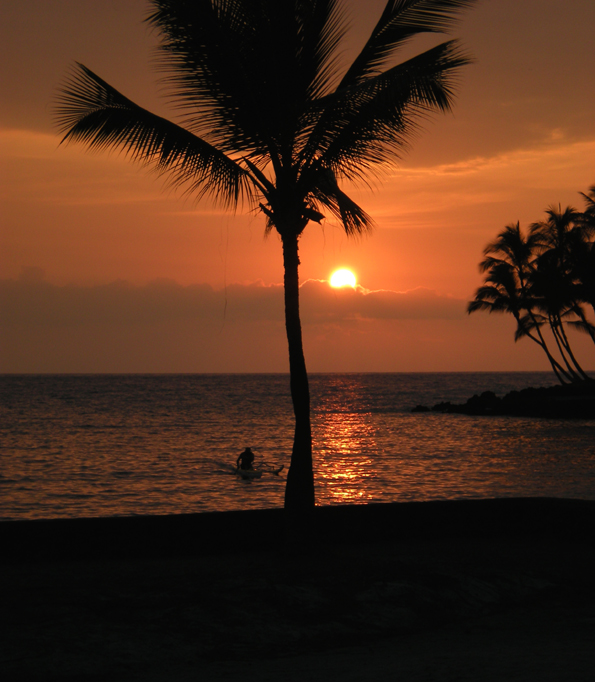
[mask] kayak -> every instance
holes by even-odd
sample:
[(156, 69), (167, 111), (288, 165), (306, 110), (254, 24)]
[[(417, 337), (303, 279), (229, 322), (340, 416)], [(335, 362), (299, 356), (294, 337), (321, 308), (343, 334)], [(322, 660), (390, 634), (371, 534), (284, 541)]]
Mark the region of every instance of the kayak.
[(246, 480), (250, 480), (260, 478), (262, 475), (262, 471), (253, 469), (241, 469), (237, 468), (235, 473), (243, 479)]
[(240, 476), (243, 480), (249, 480), (258, 479), (262, 477), (263, 473), (269, 473), (277, 475), (284, 469), (284, 464), (279, 467), (267, 466), (266, 465), (259, 469), (243, 469), (237, 468), (235, 471), (236, 475)]

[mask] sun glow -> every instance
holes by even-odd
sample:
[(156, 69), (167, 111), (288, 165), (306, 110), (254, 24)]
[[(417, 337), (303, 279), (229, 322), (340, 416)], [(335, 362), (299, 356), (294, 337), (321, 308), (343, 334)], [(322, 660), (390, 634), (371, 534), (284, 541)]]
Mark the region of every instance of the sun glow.
[(353, 288), (356, 284), (356, 278), (354, 274), (349, 270), (344, 268), (336, 271), (331, 275), (330, 282), (330, 286), (336, 288), (344, 287), (348, 286)]

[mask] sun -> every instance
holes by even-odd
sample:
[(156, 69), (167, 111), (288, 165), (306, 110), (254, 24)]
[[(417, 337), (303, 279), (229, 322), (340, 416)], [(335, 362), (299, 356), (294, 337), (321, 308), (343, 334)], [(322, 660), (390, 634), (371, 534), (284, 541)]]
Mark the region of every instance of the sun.
[(338, 270), (337, 270), (331, 275), (330, 282), (330, 286), (336, 288), (346, 287), (348, 286), (354, 288), (356, 284), (356, 278), (354, 273), (347, 269), (343, 268)]

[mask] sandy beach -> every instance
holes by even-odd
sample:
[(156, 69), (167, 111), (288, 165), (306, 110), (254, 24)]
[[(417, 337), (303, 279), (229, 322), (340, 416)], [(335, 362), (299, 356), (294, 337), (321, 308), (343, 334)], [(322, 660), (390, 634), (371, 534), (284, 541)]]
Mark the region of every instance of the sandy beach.
[(316, 509), (317, 543), (306, 550), (288, 551), (281, 510), (176, 517), (4, 523), (0, 526), (3, 615), (0, 660), (4, 679), (12, 681), (86, 680), (399, 680), (437, 682), (465, 680), (564, 680), (583, 682), (595, 680), (594, 504), (575, 500), (513, 499)]

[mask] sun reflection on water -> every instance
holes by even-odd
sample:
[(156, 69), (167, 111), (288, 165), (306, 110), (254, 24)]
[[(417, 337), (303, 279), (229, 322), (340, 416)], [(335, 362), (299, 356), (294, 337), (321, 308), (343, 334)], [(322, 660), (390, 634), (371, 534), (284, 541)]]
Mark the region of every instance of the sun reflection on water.
[[(0, 519), (9, 519), (187, 513), (282, 507), (293, 439), (293, 416), (286, 375), (89, 375), (4, 375), (0, 377), (0, 455), (2, 459)], [(410, 405), (436, 403), (438, 398), (458, 402), (496, 382), (501, 391), (549, 381), (546, 375), (500, 375), (312, 375), (312, 416), (316, 496), (318, 505), (518, 496), (595, 498), (595, 423), (582, 420), (546, 420), (498, 416), (488, 418), (436, 413), (411, 413)], [(253, 484), (235, 476), (234, 465), (241, 448), (254, 444), (259, 460), (285, 466), (281, 475), (264, 476)]]
[(362, 486), (362, 482), (374, 477), (373, 460), (364, 452), (375, 448), (374, 428), (369, 424), (366, 414), (325, 413), (316, 425), (314, 441), (314, 447), (317, 454), (315, 468), (315, 474), (321, 493), (327, 504), (362, 502), (372, 498), (368, 486)]

